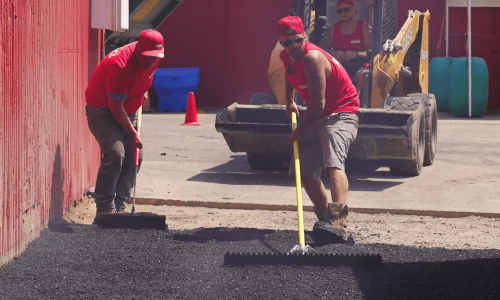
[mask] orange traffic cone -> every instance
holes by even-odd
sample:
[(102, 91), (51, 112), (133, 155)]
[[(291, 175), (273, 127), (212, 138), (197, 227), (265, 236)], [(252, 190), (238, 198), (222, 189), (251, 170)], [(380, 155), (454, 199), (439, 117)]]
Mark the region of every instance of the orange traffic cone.
[(187, 102), (186, 112), (185, 117), (185, 123), (181, 124), (183, 125), (193, 125), (198, 126), (202, 124), (198, 123), (196, 106), (193, 92), (189, 92)]

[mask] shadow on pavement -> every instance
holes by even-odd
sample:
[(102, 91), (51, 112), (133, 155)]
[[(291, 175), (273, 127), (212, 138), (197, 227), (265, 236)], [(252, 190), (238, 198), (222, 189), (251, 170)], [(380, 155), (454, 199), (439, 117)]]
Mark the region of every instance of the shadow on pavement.
[(216, 228), (207, 228), (184, 231), (177, 235), (175, 239), (179, 241), (191, 242), (198, 243), (206, 243), (213, 240), (220, 242), (234, 242), (239, 241), (262, 240), (264, 239), (266, 235), (271, 234), (275, 232), (275, 230), (267, 230), (248, 228), (233, 228), (220, 227)]
[(260, 242), (261, 244), (272, 252), (277, 252), (277, 250), (266, 241), (266, 236), (275, 232), (275, 230), (266, 230), (246, 228), (214, 228), (198, 229), (190, 231), (185, 231), (180, 234), (176, 235), (175, 239), (178, 241), (197, 243), (206, 243), (211, 241), (224, 242), (233, 242), (250, 241), (255, 240)]
[(73, 233), (74, 231), (71, 225), (72, 224), (68, 224), (60, 223), (58, 224), (52, 224), (48, 226), (48, 228), (51, 232), (62, 233)]
[[(274, 186), (284, 186), (295, 187), (294, 177), (288, 175), (288, 166), (286, 162), (279, 168), (270, 168), (266, 170), (254, 170), (249, 167), (246, 159), (246, 155), (232, 155), (231, 160), (227, 162), (206, 170), (188, 179), (188, 181), (207, 182), (212, 183), (232, 185), (251, 185)], [(367, 169), (351, 168), (346, 171), (350, 185), (349, 189), (353, 191), (381, 191), (399, 185), (403, 183), (404, 178), (391, 175), (387, 168)], [(325, 187), (329, 189), (329, 177), (324, 173), (322, 177)]]

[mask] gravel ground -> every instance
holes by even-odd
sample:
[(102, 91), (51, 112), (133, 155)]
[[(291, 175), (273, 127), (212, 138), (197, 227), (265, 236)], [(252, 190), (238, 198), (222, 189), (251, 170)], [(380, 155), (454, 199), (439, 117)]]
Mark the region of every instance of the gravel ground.
[[(386, 214), (364, 214), (349, 212), (348, 229), (355, 237), (357, 244), (370, 244), (379, 243), (395, 245), (437, 247), (449, 249), (473, 249), (477, 250), (488, 249), (500, 249), (500, 219), (476, 217), (456, 218), (447, 218)], [(150, 212), (166, 216), (168, 227), (174, 230), (188, 230), (202, 227), (207, 228), (221, 227), (266, 229), (279, 230), (297, 230), (297, 213), (288, 211), (239, 210), (235, 209), (214, 209), (199, 207), (186, 207), (137, 205), (136, 212)], [(79, 224), (92, 224), (95, 216), (95, 204), (92, 197), (83, 197), (63, 218), (68, 222)], [(312, 230), (314, 224), (317, 220), (313, 212), (304, 212), (304, 224), (306, 230)], [(130, 204), (127, 211), (131, 209)]]
[[(296, 267), (262, 266), (228, 267), (223, 265), (223, 254), (228, 251), (237, 252), (285, 252), (296, 244), (297, 235), (295, 231), (264, 229), (227, 228), (203, 228), (179, 231), (102, 229), (94, 225), (58, 224), (44, 231), (39, 239), (33, 242), (22, 256), (0, 270), (0, 299), (496, 299), (500, 298), (500, 250), (460, 250), (383, 244), (327, 245), (316, 248), (319, 253), (380, 253), (384, 260), (384, 267), (379, 270), (343, 267)], [(313, 242), (307, 232), (307, 242)]]

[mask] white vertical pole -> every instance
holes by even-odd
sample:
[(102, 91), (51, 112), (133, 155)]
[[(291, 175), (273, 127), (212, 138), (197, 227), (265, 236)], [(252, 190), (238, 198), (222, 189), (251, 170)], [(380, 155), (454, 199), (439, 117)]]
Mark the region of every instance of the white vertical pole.
[(446, 40), (446, 57), (449, 57), (448, 48), (449, 50), (449, 7), (448, 0), (446, 0), (446, 9), (445, 13), (446, 21), (446, 32), (445, 36)]
[(471, 0), (468, 0), (468, 6), (467, 10), (468, 16), (468, 89), (469, 109), (469, 118), (471, 118), (472, 102), (472, 86), (471, 79), (472, 81), (471, 74), (471, 68), (472, 64), (471, 59), (472, 58), (471, 51), (471, 42), (472, 38), (471, 31)]

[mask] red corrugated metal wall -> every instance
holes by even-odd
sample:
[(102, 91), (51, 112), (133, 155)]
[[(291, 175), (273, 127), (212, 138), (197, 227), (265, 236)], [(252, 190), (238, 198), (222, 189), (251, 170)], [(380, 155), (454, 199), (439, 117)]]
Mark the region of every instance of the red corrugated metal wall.
[[(500, 67), (500, 8), (474, 7), (471, 10), (472, 56), (483, 58), (487, 65), (489, 72), (488, 102), (487, 109), (496, 109), (500, 108), (500, 85), (495, 84), (500, 81), (500, 75), (497, 71)], [(467, 56), (465, 46), (466, 46), (467, 18), (467, 7), (450, 7), (449, 14), (450, 23), (449, 52), (449, 57), (463, 57)]]
[(224, 107), (236, 102), (243, 104), (248, 103), (253, 93), (272, 93), (267, 78), (270, 57), (277, 40), (276, 26), (279, 19), (285, 15), (286, 8), (293, 0), (184, 0), (175, 11), (158, 29), (164, 35), (166, 56), (161, 62), (160, 68), (169, 68), (200, 67), (200, 82), (196, 96), (196, 102), (199, 107)]
[(89, 28), (89, 19), (90, 0), (2, 0), (0, 4), (0, 91), (1, 95), (0, 110), (0, 175), (2, 186), (0, 190), (0, 266), (19, 255), (50, 221), (61, 216), (68, 206), (78, 199), (93, 185), (97, 171), (100, 151), (86, 125), (84, 91), (87, 85), (89, 73), (99, 60), (99, 52), (97, 48), (89, 52), (90, 45), (99, 47), (101, 32)]

